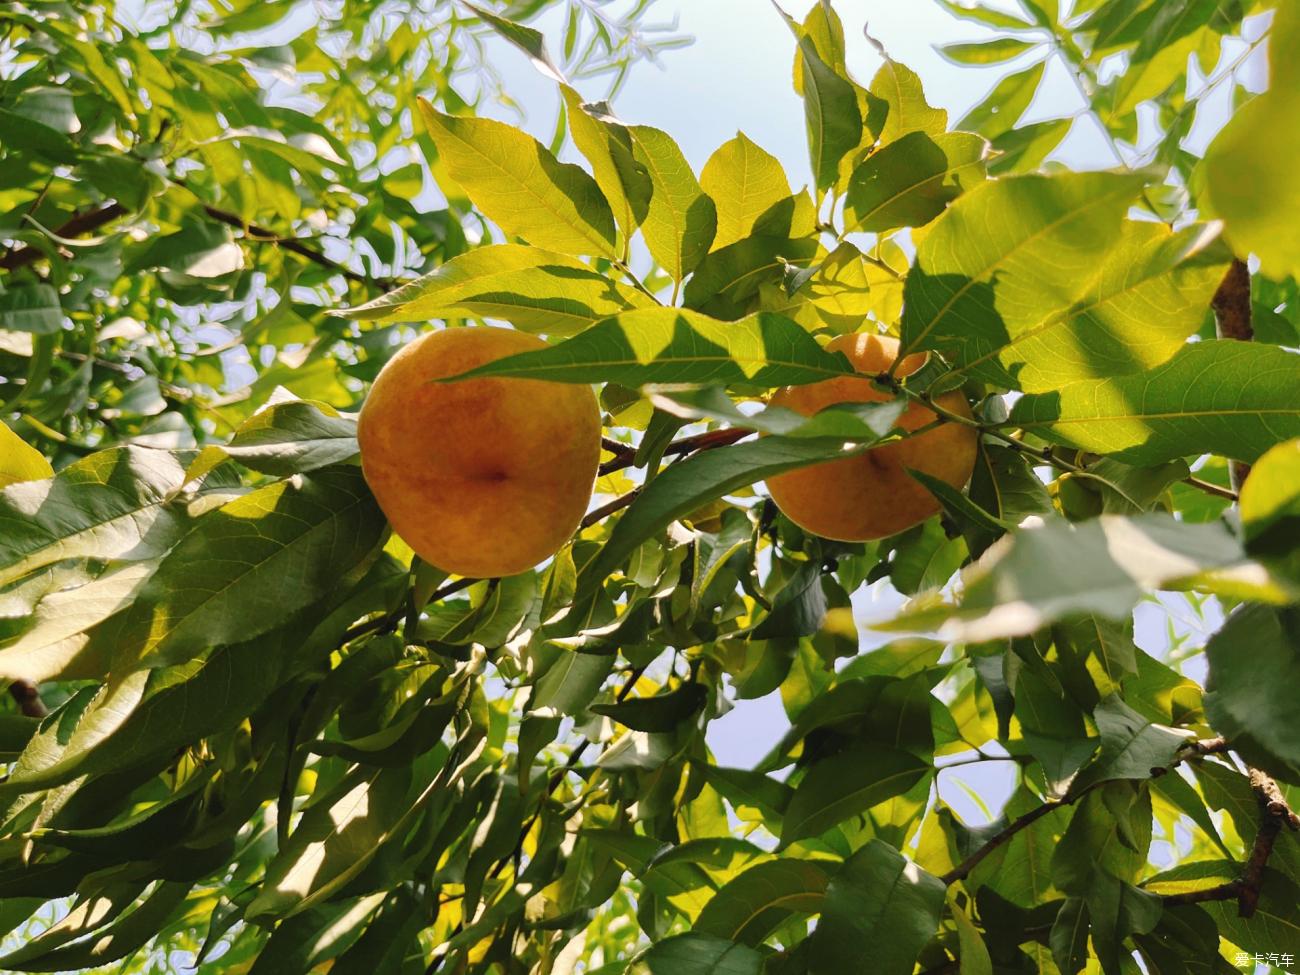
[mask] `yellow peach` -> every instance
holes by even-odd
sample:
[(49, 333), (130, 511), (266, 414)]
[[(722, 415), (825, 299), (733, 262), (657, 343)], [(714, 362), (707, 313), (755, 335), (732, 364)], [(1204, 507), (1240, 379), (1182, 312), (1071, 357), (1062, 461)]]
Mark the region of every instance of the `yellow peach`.
[(556, 552), (574, 533), (590, 502), (600, 451), (601, 418), (594, 392), (589, 386), (507, 377), (488, 377), (448, 383), (435, 382), (503, 357), (546, 347), (538, 337), (509, 329), (490, 327), (456, 327), (428, 333), (400, 350), (380, 371), (361, 410), (358, 433), (364, 476), (395, 532), (425, 561), (450, 573), (485, 578), (522, 573)]
[[(772, 499), (789, 519), (814, 534), (841, 541), (865, 541), (890, 536), (918, 524), (941, 509), (937, 499), (906, 471), (914, 468), (960, 489), (972, 475), (978, 439), (974, 428), (950, 422), (913, 437), (878, 447), (856, 456), (796, 469), (766, 480)], [(888, 370), (898, 356), (899, 342), (891, 337), (863, 333), (836, 337), (826, 347), (844, 354), (863, 378), (849, 376), (779, 390), (771, 403), (810, 416), (838, 402), (883, 402), (891, 397), (873, 386), (871, 378)], [(915, 402), (907, 407), (897, 426), (911, 432), (936, 421), (935, 412)], [(959, 390), (937, 396), (935, 404), (955, 414), (971, 417), (970, 407)], [(924, 354), (907, 356), (895, 372), (901, 378), (923, 365)]]

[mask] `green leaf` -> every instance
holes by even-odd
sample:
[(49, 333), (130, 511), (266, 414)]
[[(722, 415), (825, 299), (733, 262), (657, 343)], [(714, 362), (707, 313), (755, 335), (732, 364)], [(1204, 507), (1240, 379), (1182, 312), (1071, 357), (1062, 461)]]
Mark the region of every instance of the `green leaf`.
[(737, 322), (721, 322), (692, 311), (670, 308), (654, 308), (627, 312), (598, 323), (577, 336), (546, 349), (504, 357), (446, 381), (483, 376), (513, 376), (571, 383), (613, 382), (632, 387), (650, 383), (735, 384), (756, 388), (812, 382), (852, 372), (843, 356), (825, 351), (803, 328), (781, 315), (761, 312)]
[(1122, 116), (1136, 108), (1142, 101), (1159, 95), (1185, 75), (1188, 56), (1201, 44), (1199, 34), (1225, 5), (1219, 0), (1169, 0), (1155, 6), (1155, 14), (1132, 53), (1127, 69), (1117, 79), (1110, 117)]
[(652, 255), (674, 281), (681, 282), (699, 263), (709, 251), (717, 229), (717, 212), (713, 201), (705, 194), (676, 142), (663, 131), (647, 126), (630, 126), (629, 131), (636, 161), (647, 171), (653, 189), (641, 227), (642, 234)]
[(671, 937), (652, 945), (633, 960), (627, 970), (627, 975), (763, 975), (765, 962), (763, 954), (749, 947), (709, 935), (692, 932)]
[(97, 967), (117, 961), (134, 953), (157, 935), (179, 909), (191, 886), (191, 882), (163, 880), (131, 912), (118, 917), (113, 922), (80, 941), (56, 947), (34, 959), (22, 963), (20, 969), (26, 971), (66, 972)]
[(942, 45), (937, 48), (940, 54), (952, 63), (962, 65), (986, 65), (1002, 63), (1013, 59), (1039, 46), (1043, 42), (1036, 40), (1024, 40), (1013, 37), (1001, 37), (988, 41)]
[(635, 161), (631, 135), (626, 127), (613, 118), (605, 104), (584, 104), (576, 91), (566, 85), (560, 88), (567, 112), (569, 128), (575, 144), (591, 164), (595, 180), (609, 201), (615, 216), (626, 237), (630, 238), (646, 215), (653, 190), (650, 177), (644, 166)]
[(959, 908), (953, 907), (952, 916), (957, 929), (959, 942), (959, 968), (958, 975), (993, 975), (992, 961), (983, 937), (978, 929), (967, 913)]
[(608, 540), (595, 557), (582, 568), (576, 600), (580, 601), (611, 575), (642, 542), (665, 528), (675, 520), (696, 510), (702, 505), (755, 482), (790, 469), (842, 456), (844, 449), (841, 440), (774, 438), (708, 450), (670, 466), (655, 477), (618, 520)]
[(724, 884), (705, 905), (693, 925), (695, 931), (754, 946), (759, 945), (793, 914), (815, 914), (820, 910), (829, 877), (825, 867), (815, 861), (784, 858), (757, 863)]
[(1271, 89), (1239, 108), (1209, 146), (1198, 174), (1204, 186), (1203, 200), (1211, 214), (1225, 220), (1225, 233), (1239, 254), (1256, 253), (1264, 273), (1279, 280), (1289, 275), (1300, 278), (1300, 224), (1287, 217), (1300, 207), (1300, 184), (1294, 179), (1293, 160), (1300, 156), (1300, 81), (1289, 56), (1277, 56), (1279, 52), (1292, 52), (1300, 43), (1300, 13), (1292, 3), (1278, 6), (1271, 32)]
[(546, 49), (544, 35), (536, 30), (500, 16), (478, 5), (465, 2), (465, 6), (472, 10), (477, 17), (487, 23), (499, 34), (513, 44), (527, 55), (539, 71), (558, 82), (564, 83), (564, 78), (550, 57)]
[(929, 765), (910, 753), (881, 744), (872, 743), (855, 745), (813, 766), (798, 784), (786, 810), (781, 831), (781, 843), (783, 847), (801, 839), (818, 836), (850, 817), (863, 814), (871, 807), (908, 791), (930, 772)]
[(963, 195), (935, 222), (918, 248), (916, 265), (906, 281), (902, 339), (906, 351), (931, 348), (949, 351), (961, 365), (997, 351), (1012, 340), (1083, 297), (1103, 255), (1118, 235), (1124, 213), (1145, 182), (1140, 174), (1083, 173), (1048, 176), (1032, 175), (985, 181)]
[(1146, 934), (1153, 930), (1161, 918), (1163, 907), (1159, 896), (1116, 878), (1099, 873), (1094, 879), (1086, 897), (1093, 949), (1106, 975), (1119, 975), (1124, 969), (1121, 961), (1132, 956), (1124, 945), (1125, 939), (1134, 934)]
[(1195, 226), (1171, 233), (1163, 224), (1124, 222), (1120, 240), (1104, 255), (1083, 296), (1027, 328), (1016, 331), (1002, 348), (963, 360), (963, 366), (996, 381), (1009, 374), (1018, 387), (1028, 393), (1049, 392), (1076, 380), (1125, 375), (1150, 369), (1167, 361), (1200, 329), (1208, 306), (1227, 267), (1229, 256), (1216, 241), (1214, 228)]
[(1300, 528), (1300, 438), (1272, 447), (1251, 467), (1249, 475), (1240, 492), (1239, 509), (1247, 550), (1289, 576), (1294, 581), (1300, 581), (1300, 561), (1294, 541)]
[(25, 284), (14, 286), (0, 294), (0, 329), (38, 334), (53, 334), (62, 330), (64, 317), (58, 293), (54, 287), (46, 284)]
[(706, 255), (687, 284), (684, 293), (684, 302), (687, 307), (699, 310), (716, 318), (730, 320), (742, 318), (754, 305), (753, 298), (765, 284), (777, 285), (789, 269), (804, 266), (813, 260), (819, 249), (819, 242), (812, 236), (792, 238), (782, 233), (748, 237)]
[(228, 455), (251, 469), (267, 474), (284, 475), (308, 472), (352, 459), (358, 452), (355, 419), (340, 416), (331, 408), (304, 400), (293, 400), (268, 405), (240, 425), (229, 443), (221, 449)]
[(102, 646), (93, 645), (87, 631), (130, 605), (154, 571), (155, 564), (148, 562), (129, 562), (110, 570), (87, 584), (51, 593), (42, 599), (31, 614), (29, 624), (23, 632), (0, 647), (0, 678), (38, 682), (54, 679), (97, 679), (107, 672), (110, 661)]
[(844, 156), (858, 147), (864, 133), (857, 92), (855, 86), (824, 60), (813, 38), (794, 21), (778, 5), (777, 9), (795, 35), (798, 47), (808, 143), (815, 183), (819, 191), (834, 186), (838, 178), (840, 161)]
[(989, 173), (999, 176), (1033, 173), (1040, 169), (1047, 158), (1063, 141), (1073, 128), (1075, 116), (1063, 117), (1026, 124), (1000, 133), (992, 138), (993, 153), (989, 162)]
[(567, 253), (615, 257), (615, 232), (612, 211), (593, 178), (576, 165), (559, 163), (539, 141), (507, 124), (487, 119), (443, 115), (420, 99), (421, 114), (450, 176), (463, 188), (477, 207), (508, 234), (521, 237), (534, 245)]
[(1032, 27), (1031, 23), (1025, 21), (1012, 14), (979, 5), (972, 6), (952, 0), (936, 0), (950, 15), (960, 19), (972, 21), (990, 27), (1023, 30)]
[(12, 582), (39, 568), (72, 558), (148, 560), (170, 549), (183, 523), (183, 509), (166, 504), (184, 480), (184, 468), (169, 453), (137, 447), (122, 447), (98, 452), (69, 465), (52, 479), (14, 484), (0, 491), (0, 585)]
[(386, 839), (407, 811), (406, 797), (410, 790), (412, 773), (409, 765), (398, 768), (379, 770), (356, 768), (304, 814), (291, 835), (287, 846), (269, 863), (262, 889), (246, 910), (246, 917), (283, 916), (301, 908), (309, 896), (340, 886), (355, 872), (356, 863), (369, 860), (377, 844)]
[(1294, 689), (1300, 674), (1300, 623), (1295, 608), (1278, 609), (1257, 605), (1238, 607), (1205, 647), (1210, 668), (1205, 699), (1206, 714), (1215, 729), (1229, 739), (1248, 760), (1290, 780), (1300, 774), (1300, 709)]
[(1051, 929), (1050, 938), (1053, 959), (1062, 975), (1076, 975), (1086, 966), (1089, 956), (1088, 944), (1089, 922), (1087, 905), (1083, 897), (1071, 897), (1063, 902)]
[(537, 248), (511, 244), (479, 247), (447, 262), (428, 274), (367, 303), (337, 312), (350, 318), (386, 322), (465, 317), (506, 320), (524, 331), (566, 336), (577, 333), (595, 321), (653, 302), (635, 289), (617, 283), (573, 258)]
[(936, 935), (945, 900), (945, 884), (878, 839), (873, 839), (849, 858), (828, 885), (824, 907), (817, 929), (811, 936), (809, 975), (911, 975), (921, 950)]
[(760, 818), (778, 821), (786, 809), (793, 794), (793, 788), (760, 772), (747, 769), (720, 767), (701, 762), (692, 762), (692, 774), (697, 774), (730, 803), (742, 819)]
[(787, 177), (778, 160), (738, 132), (735, 138), (720, 146), (707, 161), (700, 175), (701, 187), (715, 203), (717, 214), (717, 230), (710, 249), (717, 250), (751, 235), (757, 220), (791, 195)]
[(0, 489), (15, 483), (51, 478), (54, 474), (52, 467), (40, 452), (26, 443), (5, 424), (0, 423)]
[(889, 629), (939, 628), (940, 633), (953, 641), (978, 642), (1031, 633), (1045, 625), (1073, 614), (1090, 613), (1113, 620), (1126, 619), (1134, 606), (1149, 590), (1201, 586), (1258, 598), (1284, 599), (1286, 595), (1266, 580), (1260, 582), (1258, 567), (1250, 564), (1236, 539), (1220, 524), (1185, 525), (1162, 513), (1127, 517), (1105, 515), (1076, 525), (1059, 519), (1023, 525), (992, 548), (966, 572), (960, 605), (922, 608), (904, 614), (888, 625)]
[(1073, 788), (1079, 789), (1087, 785), (1115, 779), (1149, 780), (1156, 769), (1167, 769), (1180, 748), (1187, 743), (1191, 734), (1151, 722), (1128, 706), (1118, 695), (1112, 694), (1098, 704), (1093, 714), (1101, 739), (1101, 749), (1094, 763), (1083, 771)]
[(552, 644), (544, 644), (533, 651), (536, 668), (532, 693), (528, 706), (528, 714), (548, 713), (576, 716), (583, 714), (612, 670), (614, 663), (613, 655), (580, 653)]
[(278, 627), (366, 563), (385, 531), (385, 522), (357, 467), (340, 467), (270, 485), (236, 499), (203, 517), (166, 557), (130, 609), (101, 628), (95, 637), (111, 648), (116, 670), (183, 662), (211, 646), (244, 641)]
[(955, 130), (977, 132), (988, 138), (995, 138), (1013, 129), (1028, 107), (1037, 91), (1047, 63), (1045, 59), (1021, 71), (1011, 73), (1002, 78), (985, 98), (956, 123)]
[(708, 697), (707, 690), (703, 685), (689, 680), (672, 692), (645, 698), (630, 698), (616, 703), (591, 705), (590, 711), (610, 718), (632, 729), (647, 732), (665, 732), (674, 730), (679, 724), (694, 717), (703, 709)]
[(851, 175), (846, 198), (846, 225), (848, 229), (878, 232), (904, 227), (920, 227), (930, 222), (964, 191), (984, 179), (987, 144), (981, 137), (961, 132), (932, 135), (918, 131), (908, 133), (869, 156)]
[(827, 601), (822, 585), (821, 565), (815, 561), (807, 561), (799, 564), (773, 600), (772, 608), (753, 629), (750, 638), (756, 640), (779, 639), (797, 639), (815, 634), (826, 619)]
[(1025, 396), (1016, 403), (1010, 418), (1014, 424), (1052, 440), (1137, 465), (1152, 465), (1208, 452), (1250, 463), (1276, 444), (1300, 434), (1300, 400), (1293, 394), (1300, 381), (1300, 356), (1279, 347), (1228, 340), (1209, 340), (1187, 345), (1164, 364), (1145, 373), (1070, 383), (1054, 392)]
[(948, 119), (946, 110), (933, 108), (926, 101), (920, 78), (910, 68), (888, 58), (872, 81), (870, 87), (871, 94), (882, 100), (888, 107), (883, 128), (880, 133), (879, 144), (883, 147), (899, 139), (907, 133), (917, 131), (936, 136), (946, 132)]
[(652, 394), (651, 401), (657, 408), (685, 420), (707, 419), (774, 435), (802, 438), (834, 438), (846, 441), (872, 441), (888, 435), (906, 407), (905, 401), (893, 400), (883, 403), (850, 403), (834, 404), (809, 417), (784, 408), (771, 406), (752, 414), (744, 411), (718, 387), (706, 387), (695, 391)]

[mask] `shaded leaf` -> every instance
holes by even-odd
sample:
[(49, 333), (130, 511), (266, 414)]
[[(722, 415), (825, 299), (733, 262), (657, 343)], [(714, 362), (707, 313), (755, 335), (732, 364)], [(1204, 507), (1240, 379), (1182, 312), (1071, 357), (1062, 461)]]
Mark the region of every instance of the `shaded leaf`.
[(985, 178), (984, 157), (988, 144), (979, 136), (958, 132), (933, 135), (917, 131), (908, 133), (869, 156), (851, 175), (846, 196), (846, 225), (848, 229), (880, 232), (901, 227), (918, 227), (929, 223), (966, 189)]
[(1278, 609), (1257, 605), (1246, 605), (1235, 610), (1206, 646), (1209, 670), (1205, 706), (1207, 715), (1214, 728), (1226, 737), (1251, 761), (1291, 780), (1300, 774), (1300, 706), (1293, 691), (1300, 676), (1300, 617), (1293, 608)]
[(854, 746), (813, 766), (797, 786), (785, 813), (781, 834), (781, 845), (787, 846), (798, 840), (819, 835), (841, 822), (893, 797), (906, 792), (929, 773), (929, 765), (911, 754), (888, 746), (873, 743)]
[(671, 937), (651, 946), (635, 958), (627, 969), (627, 975), (761, 975), (764, 970), (764, 956), (754, 949), (714, 936), (692, 932)]
[(702, 189), (691, 168), (675, 141), (663, 131), (647, 126), (630, 126), (627, 130), (630, 134), (636, 160), (648, 174), (653, 189), (641, 227), (642, 234), (652, 255), (674, 280), (680, 282), (694, 269), (709, 250), (717, 230), (717, 214), (715, 204)]
[(448, 380), (494, 375), (523, 377), (575, 383), (614, 382), (630, 387), (650, 383), (732, 383), (758, 388), (815, 381), (852, 372), (844, 357), (824, 350), (802, 327), (780, 315), (760, 312), (738, 322), (722, 323), (696, 312), (671, 308), (653, 308), (629, 312), (610, 318), (563, 342), (546, 349), (504, 357)]
[(121, 447), (98, 452), (68, 466), (52, 479), (14, 484), (0, 491), (0, 584), (9, 583), (43, 566), (75, 557), (139, 560), (153, 559), (171, 547), (182, 524), (181, 512), (166, 503), (184, 480), (184, 468), (171, 453), (137, 447)]
[(1011, 422), (1051, 439), (1137, 465), (1151, 465), (1207, 452), (1250, 462), (1281, 441), (1300, 435), (1300, 403), (1293, 393), (1300, 380), (1300, 356), (1275, 346), (1226, 340), (1209, 340), (1187, 345), (1163, 365), (1141, 374), (1072, 382), (1056, 391), (1022, 397), (1012, 409)]
[(985, 181), (959, 197), (933, 225), (917, 249), (916, 265), (905, 285), (905, 312), (901, 328), (904, 351), (933, 347), (949, 351), (961, 365), (989, 355), (1083, 297), (1102, 255), (1118, 236), (1123, 215), (1145, 181), (1141, 175), (1099, 173), (1024, 176)]
[(1284, 593), (1266, 579), (1260, 581), (1258, 567), (1251, 567), (1237, 541), (1220, 524), (1185, 525), (1162, 513), (1131, 517), (1105, 516), (1074, 525), (1059, 519), (1022, 527), (989, 549), (967, 572), (960, 606), (920, 608), (899, 618), (890, 628), (938, 627), (948, 639), (976, 642), (1031, 633), (1040, 627), (1073, 614), (1090, 613), (1113, 620), (1124, 619), (1148, 590), (1197, 586), (1276, 599), (1285, 599)]
[(756, 864), (730, 880), (713, 895), (694, 922), (694, 930), (750, 945), (759, 945), (793, 913), (814, 914), (820, 909), (828, 879), (827, 869), (813, 861), (785, 858)]
[(853, 855), (830, 881), (819, 925), (811, 937), (809, 975), (911, 975), (923, 947), (935, 936), (945, 901), (945, 885), (882, 841), (873, 839)]

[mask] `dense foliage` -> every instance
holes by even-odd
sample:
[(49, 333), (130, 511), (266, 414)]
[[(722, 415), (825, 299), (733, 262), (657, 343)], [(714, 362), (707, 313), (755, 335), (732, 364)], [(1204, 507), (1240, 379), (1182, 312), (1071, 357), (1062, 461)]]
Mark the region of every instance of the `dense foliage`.
[[(400, 973), (759, 975), (1226, 972), (1300, 957), (1300, 486), (1300, 179), (1300, 67), (1275, 55), (1264, 94), (1240, 88), (1236, 72), (1254, 50), (1300, 47), (1300, 7), (1254, 0), (1022, 0), (1023, 15), (942, 2), (994, 34), (944, 53), (974, 66), (1037, 54), (956, 124), (927, 102), (918, 75), (889, 57), (866, 87), (845, 68), (849, 30), (826, 1), (791, 27), (795, 87), (805, 101), (812, 184), (796, 191), (775, 157), (739, 134), (695, 173), (671, 137), (583, 99), (615, 90), (630, 63), (678, 40), (645, 27), (646, 0), (616, 19), (599, 0), (521, 0), (490, 10), (448, 3), (186, 3), (160, 12), (31, 0), (0, 11), (0, 609), (0, 669), (13, 709), (0, 714), (0, 917), (6, 970)], [(419, 330), (486, 319), (545, 336), (552, 347), (492, 362), (479, 373), (599, 385), (607, 438), (594, 503), (577, 537), (538, 570), (491, 581), (448, 577), (393, 537), (357, 466), (355, 411), (380, 367)], [(754, 487), (766, 477), (908, 437), (899, 414), (956, 389), (969, 399), (980, 452), (966, 490), (920, 476), (944, 512), (903, 534), (862, 545), (802, 532)], [(802, 416), (763, 403), (771, 389), (845, 375), (851, 368), (824, 340), (854, 331), (887, 332), (929, 359), (920, 371), (875, 378), (887, 401)], [(503, 93), (484, 54), (487, 35), (525, 49), (564, 107), (549, 145), (473, 109)], [(778, 694), (790, 728), (757, 767), (718, 766), (704, 736), (733, 703)], [(1225, 607), (1219, 632), (1162, 662), (1135, 645), (1134, 607)], [(1016, 791), (988, 825), (963, 822), (938, 791), (944, 768), (988, 762), (1014, 767)], [(863, 652), (852, 598), (872, 585), (906, 596), (886, 645)], [(1116, 155), (1108, 172), (1073, 172), (1048, 159), (1074, 125), (1095, 127)], [(1078, 82), (1079, 115), (1019, 125), (1049, 67)], [(1200, 158), (1190, 135), (1226, 85), (1236, 108)], [(560, 26), (556, 61), (528, 20), (548, 13)]]

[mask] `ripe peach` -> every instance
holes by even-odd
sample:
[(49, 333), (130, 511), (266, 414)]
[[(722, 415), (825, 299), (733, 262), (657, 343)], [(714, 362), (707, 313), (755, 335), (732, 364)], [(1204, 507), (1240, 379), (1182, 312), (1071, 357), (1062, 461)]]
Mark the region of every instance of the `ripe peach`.
[(590, 502), (600, 451), (601, 418), (591, 387), (519, 378), (491, 377), (448, 383), (433, 382), (509, 355), (546, 347), (544, 341), (523, 332), (493, 327), (455, 327), (427, 333), (398, 352), (377, 377), (360, 414), (358, 433), (364, 477), (397, 534), (424, 560), (450, 573), (487, 578), (520, 573), (555, 553), (575, 531)]
[[(940, 510), (939, 501), (905, 470), (919, 470), (961, 489), (972, 475), (977, 450), (975, 429), (954, 423), (946, 423), (915, 437), (874, 448), (860, 455), (800, 468), (767, 479), (770, 494), (785, 516), (813, 534), (842, 541), (865, 541), (890, 536), (917, 524)], [(833, 404), (845, 402), (881, 402), (890, 397), (873, 386), (870, 378), (843, 377), (779, 390), (770, 402), (809, 416)], [(857, 371), (872, 377), (888, 370), (898, 355), (899, 343), (895, 338), (862, 333), (836, 337), (826, 348), (844, 353)], [(934, 422), (936, 414), (915, 402), (906, 409), (897, 426), (910, 432)], [(951, 412), (970, 417), (970, 407), (959, 390), (937, 396), (935, 403)], [(922, 366), (924, 354), (906, 356), (895, 373), (902, 378)]]

